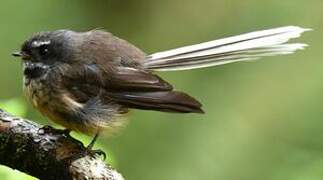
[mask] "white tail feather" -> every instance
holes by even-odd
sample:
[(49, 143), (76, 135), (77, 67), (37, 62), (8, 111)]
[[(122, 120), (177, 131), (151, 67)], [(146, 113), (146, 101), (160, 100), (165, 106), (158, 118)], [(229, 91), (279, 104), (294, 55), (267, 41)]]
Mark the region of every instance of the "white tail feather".
[(253, 32), (241, 35), (226, 38), (189, 46), (187, 46), (171, 50), (156, 53), (149, 55), (144, 63), (144, 67), (147, 69), (162, 71), (184, 70), (214, 66), (230, 63), (241, 61), (245, 61), (257, 59), (261, 57), (285, 54), (290, 54), (307, 46), (306, 44), (297, 43), (291, 44), (284, 44), (292, 38), (297, 38), (304, 32), (310, 30), (294, 26), (289, 26), (278, 28)]

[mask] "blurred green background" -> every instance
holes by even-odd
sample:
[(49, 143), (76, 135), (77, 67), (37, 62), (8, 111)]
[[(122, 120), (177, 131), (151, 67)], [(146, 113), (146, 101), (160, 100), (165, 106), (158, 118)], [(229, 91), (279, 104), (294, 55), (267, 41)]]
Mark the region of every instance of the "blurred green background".
[[(21, 43), (34, 32), (59, 29), (69, 29), (84, 31), (99, 27), (106, 29), (116, 35), (128, 40), (149, 53), (256, 30), (287, 25), (297, 25), (315, 29), (297, 40), (310, 44), (309, 48), (292, 55), (264, 58), (260, 61), (245, 63), (238, 63), (200, 70), (164, 73), (159, 74), (178, 88), (194, 96), (204, 104), (205, 115), (189, 114), (185, 115), (154, 112), (133, 111), (128, 127), (116, 138), (100, 138), (96, 148), (102, 148), (108, 152), (108, 160), (129, 180), (195, 180), (199, 179), (214, 180), (316, 180), (323, 179), (323, 80), (322, 42), (323, 26), (322, 0), (201, 0), (165, 0), (161, 1), (143, 0), (94, 0), (90, 1), (62, 0), (51, 1), (37, 0), (30, 1), (20, 0), (2, 0), (0, 8), (0, 85), (0, 107), (18, 115), (38, 120), (43, 124), (49, 124), (47, 120), (30, 107), (23, 96), (21, 63), (9, 55), (14, 50), (19, 49)], [(0, 180), (27, 179), (26, 175), (0, 165)], [(73, 134), (86, 144), (90, 141), (89, 137)]]

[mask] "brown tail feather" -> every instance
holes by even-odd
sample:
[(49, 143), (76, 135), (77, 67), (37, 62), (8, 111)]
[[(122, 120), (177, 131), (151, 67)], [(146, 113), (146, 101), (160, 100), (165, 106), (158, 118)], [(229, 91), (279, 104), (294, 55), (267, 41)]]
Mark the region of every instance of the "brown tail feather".
[(202, 105), (196, 100), (192, 97), (182, 92), (174, 91), (162, 91), (158, 92), (117, 92), (109, 93), (108, 97), (117, 102), (130, 108), (135, 108), (139, 109), (152, 110), (167, 112), (190, 113), (205, 113), (201, 108)]

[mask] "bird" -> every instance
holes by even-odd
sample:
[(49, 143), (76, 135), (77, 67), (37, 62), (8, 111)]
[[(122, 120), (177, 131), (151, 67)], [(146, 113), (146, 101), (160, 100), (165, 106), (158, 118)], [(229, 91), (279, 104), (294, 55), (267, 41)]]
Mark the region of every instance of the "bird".
[(20, 51), (15, 52), (11, 55), (22, 58), (23, 80), (23, 87), (24, 93), (35, 109), (52, 121), (65, 127), (67, 131), (76, 131), (95, 137), (87, 147), (90, 151), (101, 131), (115, 132), (126, 123), (124, 118), (130, 109), (135, 109), (182, 113), (204, 113), (201, 103), (190, 95), (174, 89), (172, 85), (157, 75), (158, 71), (176, 71), (196, 69), (243, 61), (251, 61), (263, 57), (287, 54), (291, 54), (298, 50), (304, 49), (307, 45), (302, 43), (287, 43), (290, 39), (300, 37), (303, 32), (312, 30), (295, 26), (285, 26), (265, 30), (261, 30), (221, 39), (173, 49), (155, 53), (148, 55), (134, 45), (102, 29), (96, 29), (85, 32), (78, 32), (70, 30), (63, 30), (45, 31), (34, 34), (23, 42)]

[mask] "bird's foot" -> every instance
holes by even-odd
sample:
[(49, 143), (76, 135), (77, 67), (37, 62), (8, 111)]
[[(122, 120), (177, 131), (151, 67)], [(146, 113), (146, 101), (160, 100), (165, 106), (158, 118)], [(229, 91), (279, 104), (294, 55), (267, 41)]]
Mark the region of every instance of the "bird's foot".
[(103, 151), (99, 149), (94, 150), (87, 148), (86, 147), (85, 154), (86, 155), (87, 155), (91, 157), (95, 158), (99, 156), (99, 157), (102, 156), (104, 161), (106, 158), (106, 153)]
[(77, 152), (69, 157), (68, 157), (64, 160), (67, 161), (69, 163), (70, 163), (78, 159), (83, 158), (87, 156), (88, 156), (95, 159), (98, 157), (102, 156), (103, 157), (103, 161), (105, 161), (106, 157), (106, 153), (104, 151), (97, 149), (99, 150), (94, 150), (86, 148), (85, 149), (81, 150), (83, 151)]
[(99, 133), (97, 133), (92, 140), (89, 145), (80, 152), (75, 154), (70, 158), (68, 159), (77, 159), (87, 156), (91, 156), (89, 157), (96, 158), (102, 156), (104, 161), (106, 158), (106, 153), (103, 151), (99, 149), (93, 150), (93, 147), (99, 135)]
[(94, 137), (90, 143), (86, 148), (86, 151), (85, 151), (87, 154), (88, 155), (95, 158), (98, 154), (98, 156), (103, 156), (103, 160), (107, 159), (106, 158), (106, 153), (103, 151), (99, 149), (95, 150), (93, 150), (93, 147), (99, 135), (99, 131)]

